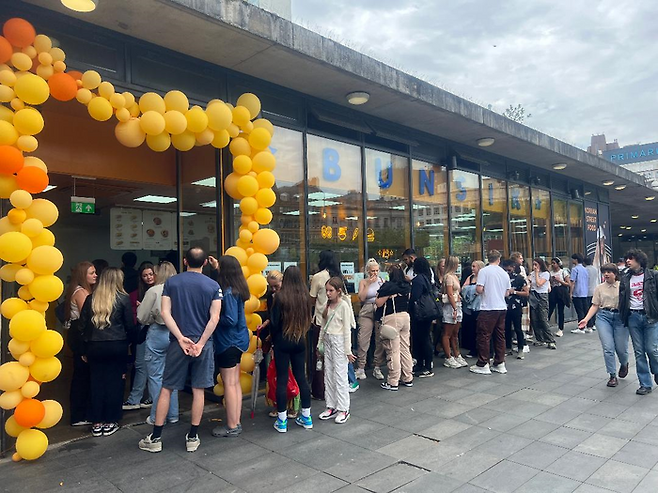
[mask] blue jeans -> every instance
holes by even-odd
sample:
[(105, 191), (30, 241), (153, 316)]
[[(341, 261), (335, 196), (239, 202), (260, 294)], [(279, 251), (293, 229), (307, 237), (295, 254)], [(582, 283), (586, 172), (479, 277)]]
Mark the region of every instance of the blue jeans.
[[(143, 346), (146, 346), (145, 359), (148, 381), (148, 387), (150, 395), (153, 400), (150, 417), (152, 422), (155, 422), (155, 418), (158, 399), (161, 391), (165, 364), (166, 355), (170, 344), (169, 336), (170, 332), (164, 325), (152, 324), (148, 330), (146, 340)], [(177, 421), (179, 417), (178, 391), (175, 389), (172, 393), (169, 410), (167, 416), (167, 422)]]
[(652, 388), (652, 383), (651, 373), (658, 374), (658, 322), (650, 323), (645, 314), (631, 311), (629, 316), (628, 325), (629, 330), (634, 349), (634, 353), (636, 361), (636, 370), (641, 387)]
[(615, 352), (619, 360), (619, 364), (623, 366), (627, 364), (629, 359), (628, 350), (629, 330), (622, 323), (619, 313), (600, 309), (596, 315), (596, 324), (600, 340), (602, 345), (606, 369), (609, 374), (617, 374)]
[(135, 373), (132, 388), (127, 400), (127, 403), (132, 404), (139, 404), (143, 397), (146, 386), (146, 371), (144, 358), (145, 356), (145, 343), (135, 345), (135, 358), (134, 365)]
[(354, 368), (353, 363), (348, 363), (348, 382), (350, 385), (356, 382), (357, 381)]

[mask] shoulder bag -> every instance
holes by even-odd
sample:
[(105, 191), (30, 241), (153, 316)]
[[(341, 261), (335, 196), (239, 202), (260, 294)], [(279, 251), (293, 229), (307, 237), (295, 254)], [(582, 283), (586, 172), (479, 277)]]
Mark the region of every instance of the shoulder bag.
[(327, 328), (333, 319), (335, 315), (335, 311), (334, 311), (331, 316), (324, 325), (321, 330), (320, 333), (317, 346), (317, 350), (319, 355), (324, 356), (325, 352), (324, 341), (324, 336), (326, 333)]
[[(413, 314), (415, 319), (421, 321), (436, 320), (441, 314), (441, 306), (432, 292), (431, 286), (428, 286), (428, 290), (422, 294), (420, 298), (415, 303), (413, 307)], [(426, 284), (430, 283), (425, 279)]]
[[(391, 340), (396, 339), (399, 335), (399, 330), (396, 322), (395, 326), (388, 324), (382, 323), (380, 327), (380, 338), (387, 340)], [(395, 302), (394, 300), (397, 294), (390, 297), (392, 302), (393, 308), (393, 313), (396, 314)], [(385, 303), (382, 317), (382, 321), (386, 315), (386, 303)]]

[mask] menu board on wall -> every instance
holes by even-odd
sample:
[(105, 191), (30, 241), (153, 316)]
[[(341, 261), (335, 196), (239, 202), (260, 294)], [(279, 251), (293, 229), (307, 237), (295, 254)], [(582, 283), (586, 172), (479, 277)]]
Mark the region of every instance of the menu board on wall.
[(139, 250), (143, 249), (142, 227), (142, 211), (138, 209), (132, 209), (112, 208), (110, 212), (110, 247), (114, 250)]
[(182, 227), (182, 235), (184, 239), (184, 248), (186, 249), (192, 246), (202, 246), (206, 251), (213, 252), (217, 252), (217, 232), (215, 215), (195, 215), (185, 217), (181, 219)]
[(170, 212), (154, 211), (143, 211), (143, 249), (150, 250), (169, 250), (173, 249), (175, 233), (173, 214)]

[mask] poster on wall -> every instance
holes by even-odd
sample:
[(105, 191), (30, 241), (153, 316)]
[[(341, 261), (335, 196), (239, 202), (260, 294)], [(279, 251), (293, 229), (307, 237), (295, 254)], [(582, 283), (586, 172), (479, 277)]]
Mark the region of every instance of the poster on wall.
[(200, 246), (212, 254), (217, 254), (217, 235), (216, 220), (214, 215), (196, 215), (184, 217), (181, 220), (183, 230), (184, 246), (184, 250), (193, 246)]
[(111, 208), (110, 213), (110, 248), (114, 250), (143, 250), (142, 222), (142, 211), (138, 209)]
[(585, 228), (585, 252), (571, 252), (574, 253), (580, 253), (590, 257), (594, 258), (597, 247), (598, 219), (598, 205), (595, 203), (586, 201), (584, 204)]
[(175, 235), (173, 216), (172, 212), (156, 211), (143, 211), (142, 219), (143, 221), (143, 249), (150, 250), (172, 250), (174, 244), (173, 240)]
[(613, 258), (611, 230), (609, 209), (609, 205), (599, 204), (599, 221), (597, 233), (597, 250), (594, 257), (594, 265), (598, 268), (607, 263), (613, 262)]

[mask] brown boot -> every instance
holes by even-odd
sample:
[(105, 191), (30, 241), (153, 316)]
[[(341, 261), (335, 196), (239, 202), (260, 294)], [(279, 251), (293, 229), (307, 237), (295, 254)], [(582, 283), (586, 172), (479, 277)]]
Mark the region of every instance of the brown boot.
[(612, 375), (611, 374), (609, 381), (607, 382), (607, 386), (610, 387), (615, 387), (618, 385), (618, 381), (616, 376)]
[(625, 378), (628, 374), (629, 369), (629, 365), (627, 362), (627, 364), (620, 366), (619, 373), (619, 378)]

